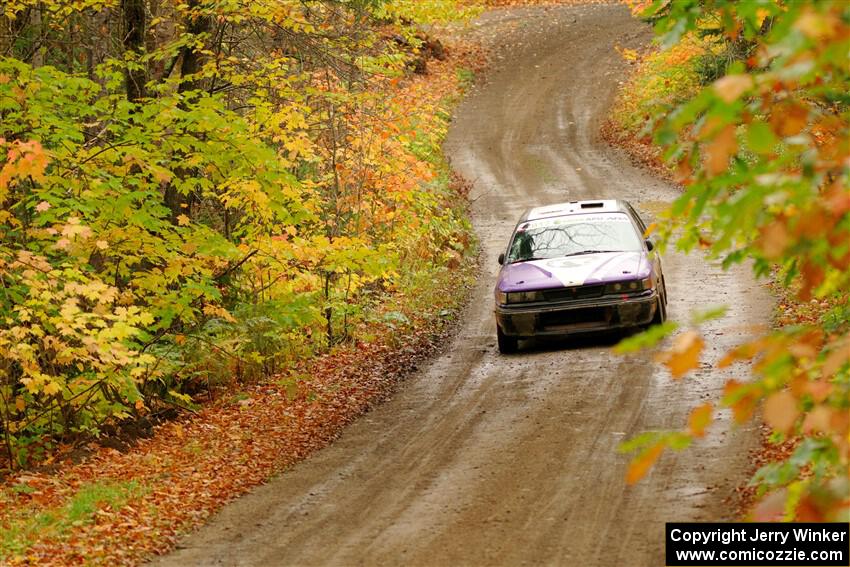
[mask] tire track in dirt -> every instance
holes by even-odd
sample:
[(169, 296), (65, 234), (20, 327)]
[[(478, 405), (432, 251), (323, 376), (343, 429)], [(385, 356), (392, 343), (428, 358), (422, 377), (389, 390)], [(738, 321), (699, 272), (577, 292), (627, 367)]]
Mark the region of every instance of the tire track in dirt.
[[(209, 525), (185, 540), (176, 552), (158, 561), (160, 565), (512, 565), (663, 566), (664, 521), (725, 519), (723, 501), (744, 478), (748, 450), (757, 440), (750, 429), (721, 434), (731, 417), (723, 412), (707, 438), (685, 453), (666, 454), (645, 480), (631, 488), (623, 480), (629, 457), (616, 453), (618, 442), (647, 429), (681, 427), (692, 405), (717, 396), (729, 376), (704, 368), (676, 384), (645, 354), (624, 360), (610, 354), (611, 341), (579, 340), (530, 345), (518, 356), (504, 357), (496, 352), (491, 298), (497, 257), (521, 211), (530, 206), (580, 198), (625, 197), (649, 215), (676, 196), (677, 190), (629, 164), (621, 154), (607, 147), (596, 135), (627, 67), (613, 46), (636, 47), (649, 41), (651, 31), (616, 4), (500, 10), (483, 15), (470, 32), (491, 41), (501, 54), (500, 62), (459, 108), (445, 147), (454, 167), (473, 182), (474, 221), (482, 243), (483, 272), (459, 332), (446, 352), (401, 386), (394, 398), (352, 424), (335, 444), (224, 509)], [(708, 326), (710, 360), (747, 335), (747, 325), (766, 322), (770, 301), (745, 268), (726, 272), (696, 256), (669, 254), (664, 258), (671, 318), (686, 321), (690, 310), (726, 302), (730, 315)]]

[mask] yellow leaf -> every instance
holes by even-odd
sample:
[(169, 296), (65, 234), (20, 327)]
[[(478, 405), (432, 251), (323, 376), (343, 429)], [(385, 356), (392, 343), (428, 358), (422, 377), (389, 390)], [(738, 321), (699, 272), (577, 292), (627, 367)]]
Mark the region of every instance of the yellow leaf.
[(631, 485), (635, 483), (644, 477), (663, 452), (664, 446), (662, 442), (645, 451), (633, 459), (629, 465), (626, 476), (626, 482)]
[(17, 396), (15, 402), (15, 406), (17, 410), (17, 411), (21, 412), (25, 410), (26, 406), (25, 399), (21, 396)]
[(833, 37), (836, 32), (836, 28), (842, 24), (835, 18), (809, 10), (801, 14), (793, 26), (809, 38), (815, 40), (820, 40)]
[(97, 248), (101, 250), (104, 250), (108, 248), (108, 244), (107, 241), (103, 240), (97, 240), (96, 243)]
[(797, 407), (797, 400), (790, 391), (784, 390), (773, 394), (765, 400), (764, 411), (764, 421), (775, 430), (784, 433), (790, 432), (799, 414)]
[(628, 61), (636, 61), (638, 58), (638, 51), (631, 49), (625, 48), (621, 50), (621, 54), (624, 59)]
[(182, 214), (177, 217), (177, 221), (179, 226), (186, 226), (190, 224), (190, 220), (188, 216), (184, 214)]
[(52, 395), (57, 393), (61, 391), (61, 385), (54, 381), (50, 381), (45, 384), (43, 389), (43, 393), (47, 395)]
[(692, 411), (689, 417), (688, 422), (689, 432), (695, 437), (703, 437), (705, 434), (705, 430), (710, 424), (712, 420), (713, 405), (709, 402), (708, 402), (699, 406)]

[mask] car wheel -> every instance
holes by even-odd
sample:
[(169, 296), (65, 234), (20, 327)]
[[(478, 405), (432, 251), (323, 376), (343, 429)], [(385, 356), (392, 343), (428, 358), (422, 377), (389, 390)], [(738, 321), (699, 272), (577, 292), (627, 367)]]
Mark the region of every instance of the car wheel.
[(657, 300), (656, 307), (656, 311), (652, 321), (650, 325), (655, 325), (664, 323), (667, 319), (666, 308), (666, 302), (659, 296)]
[(497, 339), (499, 352), (503, 354), (509, 354), (517, 352), (518, 348), (518, 338), (516, 337), (505, 335), (497, 324)]

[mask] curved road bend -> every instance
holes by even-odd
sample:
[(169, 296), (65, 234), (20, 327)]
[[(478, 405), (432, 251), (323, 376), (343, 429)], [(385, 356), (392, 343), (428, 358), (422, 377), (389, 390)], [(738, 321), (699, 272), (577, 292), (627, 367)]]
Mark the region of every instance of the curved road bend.
[[(704, 369), (675, 384), (646, 354), (627, 359), (616, 357), (599, 340), (532, 346), (516, 357), (497, 354), (491, 294), (498, 254), (525, 207), (567, 200), (602, 197), (626, 198), (649, 216), (676, 196), (676, 189), (646, 174), (598, 139), (597, 132), (627, 67), (613, 46), (638, 47), (650, 40), (650, 31), (618, 4), (503, 10), (482, 15), (473, 31), (495, 42), (501, 56), (485, 82), (459, 108), (446, 145), (453, 166), (473, 182), (474, 219), (483, 247), (483, 271), (461, 328), (446, 352), (401, 385), (395, 397), (349, 426), (335, 444), (222, 510), (207, 526), (184, 540), (178, 551), (155, 562), (161, 565), (556, 565), (655, 567), (663, 564), (664, 521), (723, 520), (728, 512), (723, 501), (746, 476), (747, 451), (756, 441), (753, 431), (739, 429), (723, 435), (730, 417), (724, 413), (705, 440), (684, 453), (666, 454), (648, 477), (632, 488), (622, 481), (629, 458), (616, 452), (619, 441), (649, 429), (681, 427), (693, 405), (716, 397), (729, 375)], [(749, 325), (766, 322), (770, 301), (745, 269), (726, 272), (700, 258), (669, 254), (664, 258), (672, 319), (686, 320), (690, 309), (726, 302), (731, 314), (709, 326), (709, 359), (744, 337)]]

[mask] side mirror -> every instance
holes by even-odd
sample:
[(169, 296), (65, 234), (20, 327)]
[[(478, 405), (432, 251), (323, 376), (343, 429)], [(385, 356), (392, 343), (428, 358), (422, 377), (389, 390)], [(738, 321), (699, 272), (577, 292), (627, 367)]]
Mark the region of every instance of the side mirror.
[(504, 253), (500, 253), (498, 257), (498, 262), (500, 265), (504, 265), (505, 258), (505, 254)]
[(655, 247), (653, 243), (650, 239), (646, 239), (645, 242), (646, 246), (648, 251), (653, 251)]

